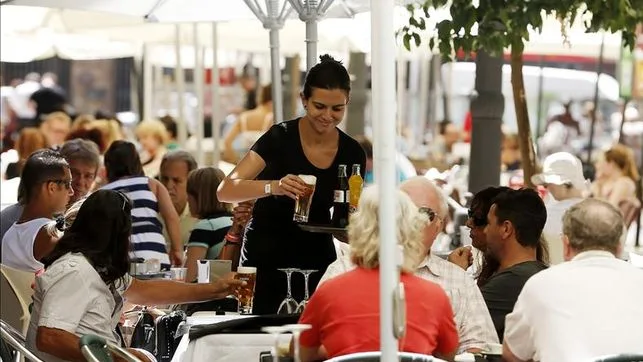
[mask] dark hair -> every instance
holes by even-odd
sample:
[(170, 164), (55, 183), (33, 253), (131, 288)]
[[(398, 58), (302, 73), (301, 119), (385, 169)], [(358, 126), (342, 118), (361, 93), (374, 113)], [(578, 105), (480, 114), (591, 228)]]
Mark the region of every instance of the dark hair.
[(336, 60), (328, 54), (320, 55), (320, 62), (312, 67), (307, 73), (303, 89), (303, 94), (305, 98), (310, 98), (312, 94), (312, 88), (318, 88), (331, 90), (336, 89), (340, 89), (346, 91), (347, 94), (350, 94), (351, 86), (350, 76), (341, 61)]
[(161, 116), (160, 120), (164, 125), (170, 138), (173, 139), (177, 137), (178, 133), (177, 123), (176, 122), (172, 116), (166, 115), (162, 117)]
[(23, 166), (18, 191), (18, 200), (20, 204), (24, 205), (31, 201), (34, 196), (35, 188), (45, 182), (62, 180), (65, 176), (65, 170), (69, 168), (68, 163), (59, 152), (49, 149), (42, 149), (34, 152), (28, 157)]
[(118, 140), (113, 142), (107, 151), (104, 156), (104, 161), (107, 174), (107, 179), (109, 183), (125, 177), (139, 176), (143, 176), (144, 174), (139, 155), (133, 143), (126, 141)]
[[(473, 213), (479, 213), (479, 215), (473, 215), (474, 218), (478, 218), (481, 220), (487, 220), (487, 215), (493, 203), (494, 198), (503, 192), (511, 189), (507, 187), (488, 187), (476, 193), (472, 199), (470, 208)], [(477, 277), (477, 282), (478, 286), (484, 285), (488, 280), (498, 269), (500, 265), (499, 261), (487, 253), (483, 253), (482, 262)]]
[(64, 143), (59, 152), (68, 162), (77, 161), (88, 163), (96, 167), (97, 170), (100, 165), (100, 155), (98, 147), (94, 142), (82, 139), (73, 139)]
[(204, 167), (190, 172), (187, 181), (187, 194), (195, 198), (196, 202), (195, 209), (189, 210), (202, 219), (206, 219), (216, 214), (230, 211), (230, 204), (219, 201), (216, 192), (218, 187), (225, 177), (225, 175), (222, 170), (212, 167)]
[(170, 162), (183, 162), (187, 165), (188, 173), (194, 170), (198, 167), (197, 163), (195, 159), (189, 152), (182, 150), (174, 150), (176, 151), (171, 151), (165, 154), (162, 159), (160, 166), (161, 171), (164, 165)]
[(547, 219), (547, 213), (545, 205), (538, 193), (534, 189), (524, 188), (517, 190), (508, 190), (500, 194), (494, 198), (493, 202), (496, 206), (495, 213), (498, 225), (506, 221), (511, 222), (515, 231), (518, 243), (523, 246), (537, 248), (540, 241), (543, 229)]
[(70, 252), (83, 254), (96, 270), (106, 284), (111, 284), (125, 276), (129, 269), (129, 258), (131, 229), (131, 212), (132, 204), (130, 199), (123, 193), (112, 190), (98, 190), (88, 196), (80, 208), (74, 221), (57, 243), (53, 251), (42, 260), (46, 268), (62, 256)]

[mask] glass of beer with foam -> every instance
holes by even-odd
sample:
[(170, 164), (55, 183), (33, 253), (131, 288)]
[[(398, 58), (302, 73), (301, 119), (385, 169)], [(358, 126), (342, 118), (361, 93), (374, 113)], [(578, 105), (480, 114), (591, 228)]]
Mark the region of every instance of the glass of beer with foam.
[(249, 267), (239, 266), (236, 273), (235, 278), (246, 282), (247, 284), (236, 287), (234, 295), (238, 302), (238, 312), (241, 314), (252, 314), (253, 303), (255, 288), (257, 271), (256, 267)]

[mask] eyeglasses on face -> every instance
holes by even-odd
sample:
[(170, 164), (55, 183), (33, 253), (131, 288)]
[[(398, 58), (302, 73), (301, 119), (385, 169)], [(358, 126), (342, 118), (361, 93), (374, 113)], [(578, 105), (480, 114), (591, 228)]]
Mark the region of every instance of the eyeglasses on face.
[(475, 213), (472, 209), (468, 209), (468, 217), (472, 222), (474, 226), (482, 227), (487, 225), (487, 221), (486, 218), (482, 218), (475, 215)]
[(53, 180), (49, 180), (46, 182), (51, 182), (56, 184), (58, 185), (62, 185), (68, 190), (70, 190), (72, 187), (72, 181), (70, 180), (59, 179), (55, 179)]
[(430, 222), (432, 222), (436, 219), (437, 215), (437, 213), (432, 209), (428, 207), (421, 207), (419, 208), (419, 212), (420, 212), (427, 215), (429, 219)]

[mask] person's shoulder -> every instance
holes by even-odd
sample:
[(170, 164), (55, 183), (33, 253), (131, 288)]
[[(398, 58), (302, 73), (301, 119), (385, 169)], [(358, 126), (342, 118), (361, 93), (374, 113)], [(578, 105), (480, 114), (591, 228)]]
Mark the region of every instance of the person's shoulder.
[(196, 223), (194, 229), (209, 230), (216, 230), (225, 227), (229, 227), (232, 223), (231, 219), (232, 215), (224, 214), (214, 216), (204, 219), (199, 219)]
[(81, 253), (68, 253), (61, 256), (46, 268), (45, 272), (40, 277), (41, 283), (47, 284), (51, 284), (63, 278), (74, 278), (80, 280), (86, 280), (90, 273), (96, 273), (88, 260)]
[(357, 268), (347, 271), (328, 280), (323, 284), (325, 289), (332, 290), (342, 290), (355, 283), (360, 284), (367, 281), (367, 280), (372, 279), (373, 275), (377, 276), (377, 272), (374, 270), (368, 270), (361, 268)]

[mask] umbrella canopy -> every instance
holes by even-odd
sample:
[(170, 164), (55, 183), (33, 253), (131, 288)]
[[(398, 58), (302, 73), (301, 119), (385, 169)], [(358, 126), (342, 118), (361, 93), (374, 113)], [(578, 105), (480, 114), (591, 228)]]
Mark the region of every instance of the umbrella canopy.
[[(62, 9), (70, 9), (103, 12), (130, 16), (136, 19), (152, 22), (213, 22), (246, 19), (253, 19), (257, 18), (243, 0), (219, 0), (110, 0), (55, 0), (55, 7)], [(370, 2), (366, 0), (335, 0), (326, 13), (326, 17), (351, 17), (357, 13), (367, 11), (370, 7)], [(17, 5), (52, 7), (52, 0), (12, 0), (11, 5)], [(298, 18), (297, 14), (293, 13), (292, 18)]]

